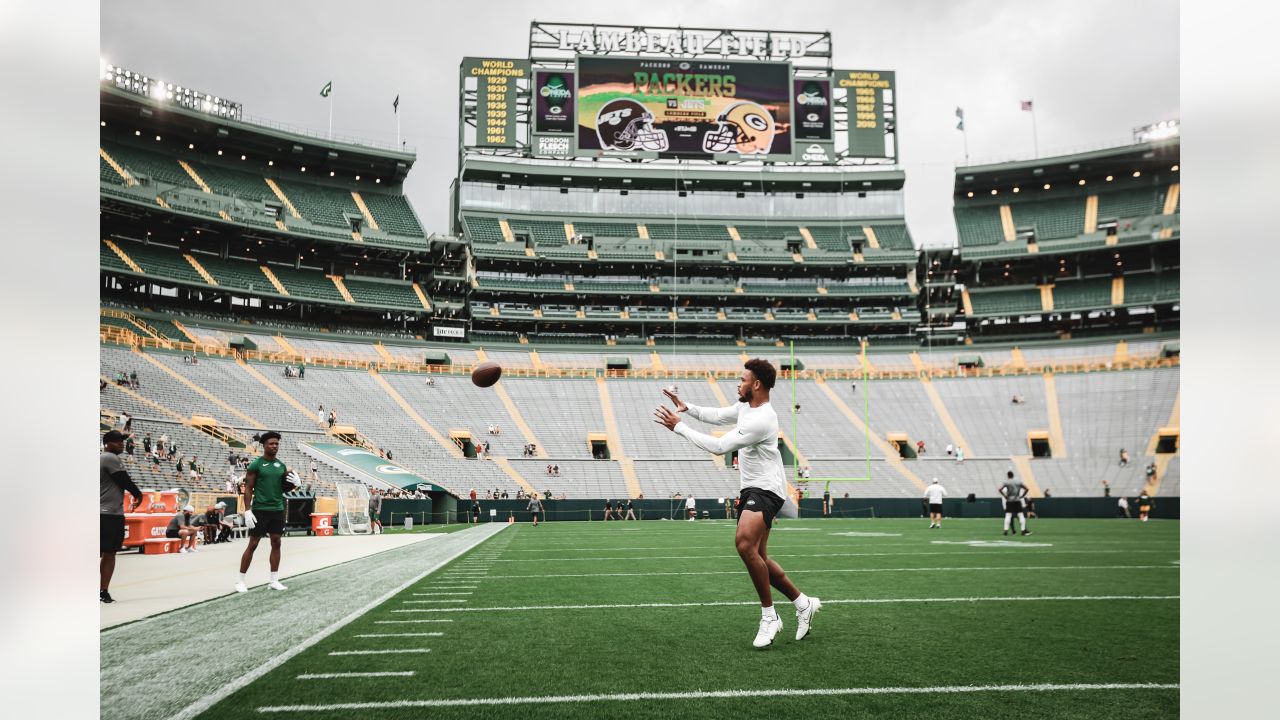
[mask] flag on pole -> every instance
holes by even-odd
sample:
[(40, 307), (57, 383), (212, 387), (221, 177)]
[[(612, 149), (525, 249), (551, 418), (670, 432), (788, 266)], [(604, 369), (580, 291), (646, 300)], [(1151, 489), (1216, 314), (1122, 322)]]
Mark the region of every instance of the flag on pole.
[(397, 113), (398, 113), (399, 95), (397, 95), (393, 103), (393, 111)]
[(1029, 100), (1024, 100), (1026, 101), (1021, 101), (1021, 111), (1033, 111), (1033, 101)]
[(319, 93), (323, 97), (327, 97), (330, 95), (332, 88), (332, 81), (328, 81)]
[(965, 129), (964, 124), (964, 111), (961, 107), (957, 107), (955, 112), (958, 119), (956, 129), (963, 131)]

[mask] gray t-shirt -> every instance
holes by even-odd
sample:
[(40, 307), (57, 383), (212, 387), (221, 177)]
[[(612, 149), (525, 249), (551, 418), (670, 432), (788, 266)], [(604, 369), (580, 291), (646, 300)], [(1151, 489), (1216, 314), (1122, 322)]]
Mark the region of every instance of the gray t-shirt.
[(1027, 488), (1024, 483), (1013, 481), (1007, 481), (1001, 487), (1001, 491), (1007, 501), (1021, 501), (1028, 492)]
[(117, 485), (111, 477), (114, 473), (126, 470), (124, 464), (116, 454), (108, 452), (103, 452), (100, 457), (100, 514), (124, 515), (123, 507), (125, 491)]
[(191, 522), (186, 518), (184, 513), (180, 512), (171, 518), (168, 524), (167, 529), (171, 531), (175, 531), (182, 527), (186, 527), (191, 525)]
[(542, 504), (540, 499), (534, 498), (529, 501), (527, 509), (532, 512), (542, 512)]
[(368, 507), (371, 514), (379, 514), (380, 512), (383, 497), (380, 495), (370, 495), (369, 500)]

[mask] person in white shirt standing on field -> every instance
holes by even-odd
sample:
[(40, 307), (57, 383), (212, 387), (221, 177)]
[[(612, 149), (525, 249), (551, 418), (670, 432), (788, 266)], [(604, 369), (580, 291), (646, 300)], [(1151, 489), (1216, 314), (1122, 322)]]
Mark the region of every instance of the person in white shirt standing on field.
[(930, 485), (925, 489), (924, 496), (928, 501), (931, 524), (929, 529), (940, 528), (943, 508), (942, 503), (943, 496), (947, 495), (947, 491), (939, 484), (939, 480), (935, 477)]
[(695, 497), (691, 496), (685, 500), (687, 518), (690, 522), (696, 520), (696, 502)]
[[(741, 502), (735, 540), (737, 552), (745, 564), (762, 606), (762, 618), (753, 645), (757, 648), (769, 647), (783, 626), (773, 604), (770, 585), (783, 592), (795, 605), (797, 620), (796, 641), (809, 634), (813, 617), (821, 607), (821, 602), (800, 592), (779, 565), (767, 556), (767, 542), (773, 519), (785, 503), (786, 484), (781, 455), (778, 449), (778, 418), (770, 403), (770, 392), (776, 381), (776, 369), (767, 360), (756, 358), (745, 363), (738, 388), (738, 403), (724, 408), (704, 408), (683, 403), (672, 388), (663, 391), (675, 406), (676, 413), (665, 407), (655, 409), (656, 421), (710, 453), (722, 455), (738, 450), (741, 494)], [(734, 429), (718, 438), (695, 430), (682, 421), (678, 413), (715, 425), (737, 425)]]

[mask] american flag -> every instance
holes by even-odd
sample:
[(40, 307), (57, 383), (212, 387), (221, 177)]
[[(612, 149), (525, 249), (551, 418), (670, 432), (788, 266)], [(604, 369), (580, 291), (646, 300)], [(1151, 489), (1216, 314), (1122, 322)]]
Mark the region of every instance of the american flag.
[(1021, 111), (1033, 111), (1033, 101), (1029, 100), (1021, 101)]

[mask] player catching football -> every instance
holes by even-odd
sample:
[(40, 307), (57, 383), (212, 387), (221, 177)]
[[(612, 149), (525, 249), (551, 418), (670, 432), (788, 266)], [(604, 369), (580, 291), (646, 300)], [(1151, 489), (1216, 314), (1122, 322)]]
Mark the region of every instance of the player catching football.
[(241, 558), (239, 578), (235, 586), (236, 592), (247, 592), (247, 573), (258, 545), (264, 535), (270, 535), (271, 550), (269, 559), (270, 571), (268, 587), (280, 591), (288, 589), (278, 581), (281, 556), (281, 539), (285, 524), (285, 506), (284, 495), (286, 483), (293, 489), (299, 485), (298, 478), (290, 473), (283, 462), (276, 458), (282, 436), (273, 430), (256, 437), (263, 447), (264, 454), (251, 462), (244, 478), (245, 488), (244, 497), (250, 499), (244, 514), (250, 537), (246, 548)]
[[(797, 623), (796, 640), (801, 640), (809, 633), (813, 617), (821, 607), (820, 599), (808, 597), (798, 590), (778, 564), (767, 556), (767, 542), (773, 519), (783, 506), (786, 492), (782, 459), (778, 447), (778, 418), (770, 403), (770, 391), (776, 381), (776, 370), (767, 360), (756, 358), (745, 363), (738, 388), (738, 403), (724, 408), (709, 408), (687, 405), (671, 390), (662, 390), (675, 406), (676, 412), (662, 406), (655, 410), (656, 421), (708, 452), (719, 455), (738, 451), (740, 475), (740, 510), (735, 539), (737, 551), (745, 565), (761, 602), (762, 618), (753, 644), (757, 649), (770, 646), (782, 623), (773, 605), (771, 585), (785, 594), (795, 604)], [(719, 438), (696, 431), (681, 420), (678, 413), (715, 425), (737, 425)]]

